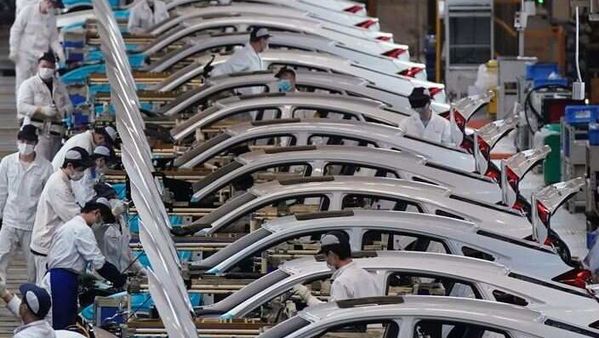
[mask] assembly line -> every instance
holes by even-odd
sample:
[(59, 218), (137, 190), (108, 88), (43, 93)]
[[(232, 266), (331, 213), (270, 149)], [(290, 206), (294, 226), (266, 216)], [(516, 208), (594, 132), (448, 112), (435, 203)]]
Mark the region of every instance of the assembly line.
[[(526, 175), (551, 155), (552, 147), (544, 144), (524, 148), (497, 161), (494, 148), (519, 129), (523, 108), (516, 103), (507, 116), (480, 126), (469, 123), (496, 102), (496, 93), (488, 91), (459, 98), (449, 95), (449, 86), (429, 80), (427, 64), (416, 62), (403, 37), (381, 31), (380, 19), (367, 15), (364, 3), (345, 0), (137, 0), (124, 6), (105, 0), (19, 0), (10, 34), (10, 58), (16, 65), (17, 152), (3, 157), (0, 163), (0, 297), (20, 324), (12, 337), (23, 338), (83, 337), (260, 338), (325, 337), (350, 338), (599, 337), (599, 243), (584, 258), (574, 255), (562, 231), (551, 226), (554, 213), (587, 185), (584, 176), (538, 187), (530, 197), (520, 190)], [(18, 254), (26, 258), (28, 282), (11, 291), (9, 265)]]

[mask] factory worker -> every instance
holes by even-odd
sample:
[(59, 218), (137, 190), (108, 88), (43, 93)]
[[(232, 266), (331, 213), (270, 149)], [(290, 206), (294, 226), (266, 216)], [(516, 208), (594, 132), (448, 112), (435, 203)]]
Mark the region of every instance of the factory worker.
[(136, 273), (143, 273), (143, 268), (141, 264), (134, 259), (130, 245), (131, 235), (128, 226), (128, 221), (126, 211), (126, 204), (122, 201), (118, 199), (116, 191), (109, 185), (105, 183), (100, 183), (94, 187), (98, 197), (106, 198), (110, 204), (112, 214), (105, 218), (102, 224), (95, 224), (92, 228), (101, 252), (105, 256), (106, 260), (116, 266), (118, 270), (124, 272), (127, 270)]
[(56, 230), (48, 254), (48, 270), (52, 300), (52, 320), (54, 329), (63, 329), (76, 323), (78, 311), (78, 294), (79, 284), (78, 280), (79, 274), (84, 273), (88, 264), (103, 277), (112, 282), (115, 288), (122, 288), (126, 282), (126, 276), (122, 273), (102, 255), (91, 228), (95, 224), (102, 223), (104, 218), (110, 218), (112, 213), (108, 201), (104, 198), (99, 198), (86, 203), (79, 214)]
[(12, 255), (16, 252), (16, 248), (20, 247), (24, 253), (27, 264), (27, 275), (30, 282), (35, 281), (35, 271), (32, 254), (29, 249), (38, 202), (43, 188), (53, 171), (50, 162), (42, 157), (37, 155), (34, 148), (38, 140), (35, 127), (26, 124), (18, 133), (17, 138), (18, 152), (4, 157), (0, 163), (0, 218), (2, 226), (0, 230), (0, 278), (6, 279), (8, 265)]
[(113, 162), (112, 150), (110, 146), (106, 145), (99, 145), (101, 146), (95, 147), (90, 157), (92, 161), (92, 167), (85, 170), (84, 177), (80, 180), (71, 182), (73, 191), (75, 195), (77, 203), (80, 205), (84, 205), (88, 201), (95, 197), (96, 193), (94, 190), (94, 186), (98, 183), (104, 181), (104, 173), (107, 169), (109, 164)]
[(56, 23), (56, 18), (53, 11), (57, 8), (63, 8), (62, 0), (41, 0), (33, 4), (29, 5), (21, 9), (18, 13), (10, 31), (9, 46), (9, 58), (15, 63), (16, 83), (15, 91), (18, 92), (21, 84), (27, 79), (35, 75), (37, 68), (37, 59), (44, 53), (51, 49), (58, 55), (60, 62), (65, 62), (64, 52), (59, 42), (59, 35)]
[(18, 16), (19, 12), (24, 8), (30, 5), (38, 4), (39, 0), (16, 0), (15, 3), (15, 17)]
[(38, 63), (38, 73), (24, 81), (17, 93), (17, 118), (21, 124), (31, 124), (38, 128), (40, 139), (36, 149), (36, 153), (50, 161), (60, 148), (64, 133), (63, 118), (71, 114), (73, 110), (73, 106), (66, 89), (61, 80), (55, 76), (56, 60), (54, 55), (51, 51), (43, 54)]
[[(47, 299), (51, 302), (51, 298), (48, 291), (49, 286), (45, 286), (39, 287), (32, 284), (25, 284), (20, 287), (20, 292), (25, 295), (24, 301), (16, 295), (7, 290), (5, 281), (0, 278), (0, 298), (5, 301), (7, 309), (17, 318), (25, 322), (24, 318), (31, 318), (32, 311), (36, 317), (35, 313), (40, 312), (36, 306), (39, 306), (39, 299)], [(68, 338), (84, 338), (87, 336), (75, 332), (78, 327), (71, 327), (66, 330), (54, 330), (51, 326), (51, 305), (49, 304), (50, 309), (47, 313), (44, 318), (46, 325), (42, 323), (36, 323), (35, 327), (44, 329), (39, 331), (27, 331), (27, 335), (23, 336), (19, 336), (15, 335), (15, 337), (45, 337)], [(34, 292), (38, 294), (37, 298), (31, 298), (35, 296), (23, 291), (23, 288), (31, 288), (35, 286)], [(20, 310), (22, 305), (25, 305), (23, 311)], [(54, 331), (55, 337), (50, 333)]]
[(111, 146), (116, 144), (118, 135), (116, 129), (111, 126), (107, 126), (103, 127), (98, 127), (73, 136), (66, 141), (62, 147), (54, 157), (52, 163), (55, 171), (61, 168), (64, 161), (64, 156), (68, 150), (74, 147), (80, 147), (86, 150), (88, 154), (92, 154), (95, 148), (100, 145), (107, 144)]
[(134, 34), (142, 34), (155, 25), (168, 19), (169, 15), (166, 5), (163, 1), (157, 0), (137, 0), (131, 8), (127, 25), (129, 33)]
[(34, 258), (36, 277), (36, 283), (40, 285), (47, 270), (46, 267), (48, 253), (54, 232), (66, 222), (70, 220), (80, 212), (80, 205), (77, 204), (71, 186), (71, 181), (80, 180), (84, 174), (84, 170), (91, 165), (90, 157), (85, 149), (79, 147), (75, 147), (66, 152), (64, 161), (61, 169), (53, 173), (48, 180), (41, 194), (35, 218), (30, 248)]
[(402, 120), (399, 126), (408, 135), (425, 139), (433, 142), (442, 143), (449, 146), (453, 146), (450, 131), (450, 124), (448, 120), (433, 112), (431, 108), (431, 98), (428, 89), (421, 87), (413, 89), (412, 93), (408, 96), (412, 109), (416, 112), (409, 117)]
[[(327, 264), (334, 272), (331, 278), (332, 282), (329, 301), (379, 296), (383, 295), (373, 276), (365, 270), (357, 266), (351, 257), (351, 248), (348, 236), (345, 232), (339, 231), (333, 231), (324, 235), (321, 239), (321, 248), (318, 254), (324, 254)], [(294, 287), (294, 292), (309, 306), (315, 305), (322, 302), (312, 295), (309, 289), (303, 285), (298, 285)]]
[(55, 338), (56, 334), (49, 322), (45, 319), (51, 308), (51, 298), (46, 290), (34, 284), (27, 283), (20, 286), (19, 290), (23, 298), (21, 299), (7, 291), (4, 283), (0, 280), (0, 296), (7, 304), (9, 311), (22, 320), (23, 325), (18, 327), (14, 330), (13, 338)]
[[(211, 76), (218, 76), (235, 73), (260, 71), (265, 70), (260, 54), (268, 48), (268, 41), (271, 36), (266, 28), (260, 27), (252, 27), (250, 34), (250, 41), (243, 48), (236, 50), (234, 54), (225, 62), (214, 67), (214, 69), (211, 73)], [(237, 90), (242, 95), (260, 94), (263, 90), (263, 87), (250, 87)]]

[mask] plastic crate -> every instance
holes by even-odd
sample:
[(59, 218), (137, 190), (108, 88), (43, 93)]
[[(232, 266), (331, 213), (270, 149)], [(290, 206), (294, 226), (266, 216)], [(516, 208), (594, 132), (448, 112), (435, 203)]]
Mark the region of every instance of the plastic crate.
[(558, 64), (553, 63), (537, 63), (532, 65), (528, 65), (526, 71), (526, 76), (527, 80), (533, 81), (534, 87), (538, 87), (548, 85), (564, 85), (564, 86), (568, 84), (568, 80), (560, 76), (557, 78), (548, 78), (553, 74), (559, 74)]
[(584, 125), (588, 124), (592, 122), (597, 122), (599, 119), (599, 105), (577, 105), (575, 106), (566, 106), (565, 111), (564, 119), (566, 123), (573, 125)]

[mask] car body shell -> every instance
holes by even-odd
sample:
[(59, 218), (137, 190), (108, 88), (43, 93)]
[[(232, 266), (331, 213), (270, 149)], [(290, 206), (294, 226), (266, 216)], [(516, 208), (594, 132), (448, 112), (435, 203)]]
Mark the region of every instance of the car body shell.
[[(401, 74), (408, 71), (415, 73), (414, 77), (422, 80), (426, 80), (426, 65), (419, 63), (411, 62), (406, 58), (398, 59), (380, 55), (374, 55), (341, 43), (317, 36), (288, 32), (278, 32), (269, 39), (269, 49), (295, 49), (325, 53), (341, 57), (380, 71), (392, 74)], [(182, 61), (189, 61), (199, 56), (211, 54), (213, 49), (240, 47), (244, 46), (249, 40), (249, 35), (245, 33), (234, 33), (230, 34), (203, 35), (192, 39), (192, 42), (161, 57), (157, 60), (142, 68), (143, 71), (161, 72), (168, 71)]]
[(401, 234), (406, 236), (421, 237), (441, 242), (449, 254), (464, 255), (472, 249), (488, 254), (496, 262), (541, 278), (552, 279), (572, 270), (559, 256), (546, 247), (533, 242), (519, 239), (515, 237), (499, 235), (499, 232), (481, 228), (473, 223), (440, 216), (406, 212), (370, 210), (350, 210), (352, 211), (328, 212), (299, 216), (288, 216), (275, 219), (262, 225), (262, 228), (239, 239), (206, 259), (191, 263), (195, 269), (218, 275), (227, 273), (240, 262), (277, 244), (290, 239), (334, 231), (344, 231), (348, 234), (353, 252), (362, 251), (363, 235), (369, 231), (377, 231)]
[[(327, 165), (336, 162), (342, 162), (344, 156), (358, 160), (352, 152), (359, 151), (368, 156), (372, 156), (385, 151), (363, 147), (333, 146), (307, 146), (303, 147), (293, 147), (257, 150), (237, 156), (235, 160), (194, 184), (193, 188), (194, 192), (193, 199), (200, 200), (215, 192), (239, 178), (261, 170), (299, 164), (304, 164), (310, 167), (309, 176), (323, 176)], [(456, 166), (450, 167), (451, 159), (445, 157), (445, 161), (440, 161), (429, 153), (428, 159), (445, 167), (464, 170)], [(364, 158), (354, 163), (356, 165), (372, 166), (374, 158)], [(447, 155), (449, 151), (439, 150), (440, 155)], [(403, 143), (402, 149), (409, 149), (407, 143)], [(318, 151), (318, 149), (332, 149), (335, 151)], [(400, 143), (395, 143), (395, 148), (400, 148)], [(488, 181), (479, 180), (482, 182), (488, 183)]]
[(372, 32), (356, 30), (346, 26), (328, 27), (327, 23), (318, 20), (305, 18), (279, 17), (262, 14), (247, 14), (238, 16), (227, 16), (212, 18), (189, 20), (172, 30), (159, 35), (155, 36), (151, 43), (142, 47), (142, 50), (150, 55), (186, 37), (191, 37), (207, 31), (235, 31), (240, 32), (247, 31), (248, 27), (259, 25), (272, 30), (296, 32), (319, 36), (357, 48), (369, 48), (370, 53), (377, 53), (381, 55), (399, 50), (404, 51), (408, 49), (406, 45), (376, 40), (369, 36)]
[(258, 338), (298, 338), (317, 337), (326, 329), (357, 322), (387, 320), (396, 322), (399, 327), (397, 338), (409, 338), (418, 337), (415, 327), (420, 320), (438, 320), (443, 322), (471, 324), (500, 330), (505, 332), (512, 338), (551, 337), (575, 338), (580, 337), (596, 337), (595, 333), (587, 329), (573, 326), (566, 330), (559, 318), (551, 318), (540, 312), (508, 304), (504, 304), (488, 301), (449, 297), (406, 296), (391, 298), (387, 297), (358, 299), (357, 300), (332, 302), (308, 308), (292, 318), (266, 331)]
[(192, 116), (171, 129), (171, 135), (175, 141), (180, 141), (193, 134), (198, 129), (210, 127), (219, 122), (240, 114), (269, 109), (276, 110), (280, 113), (276, 118), (295, 118), (298, 110), (335, 112), (346, 114), (359, 121), (373, 121), (392, 126), (398, 126), (403, 119), (410, 116), (410, 112), (406, 109), (396, 110), (390, 108), (381, 102), (363, 98), (343, 96), (332, 94), (321, 94), (297, 92), (293, 93), (276, 93), (229, 97), (215, 102), (208, 108)]
[[(349, 32), (355, 31), (361, 36), (368, 36), (375, 38), (382, 36), (393, 36), (390, 34), (379, 34), (380, 27), (376, 18), (366, 18), (336, 11), (322, 10), (318, 11), (319, 7), (308, 5), (303, 8), (292, 8), (275, 4), (236, 2), (226, 6), (206, 6), (199, 7), (189, 6), (178, 8), (174, 8), (170, 10), (170, 18), (150, 28), (147, 32), (152, 35), (158, 35), (166, 32), (184, 23), (189, 20), (193, 20), (199, 18), (204, 18), (245, 15), (248, 14), (262, 14), (267, 13), (272, 16), (302, 19), (312, 19), (323, 23), (323, 27), (339, 29), (346, 27)], [(282, 2), (279, 0), (269, 0), (272, 2)], [(364, 31), (370, 31), (370, 34), (364, 34)], [(367, 23), (370, 27), (364, 27)]]
[[(318, 70), (330, 73), (338, 73), (360, 77), (372, 82), (374, 86), (402, 96), (407, 97), (415, 87), (423, 87), (430, 90), (433, 101), (442, 103), (446, 102), (445, 88), (443, 84), (430, 82), (401, 75), (382, 72), (343, 58), (328, 54), (295, 50), (267, 50), (260, 54), (265, 69), (272, 69), (273, 67), (286, 66), (294, 68), (306, 68), (310, 70)], [(150, 90), (163, 91), (170, 91), (178, 88), (193, 79), (203, 74), (205, 65), (211, 60), (207, 57), (201, 57), (191, 64), (171, 74), (164, 80), (147, 88)], [(211, 64), (215, 66), (226, 61), (230, 56), (217, 56)]]
[(528, 219), (518, 212), (489, 203), (484, 203), (468, 198), (463, 195), (456, 195), (452, 190), (434, 185), (402, 179), (375, 177), (347, 176), (330, 176), (326, 179), (308, 178), (301, 180), (277, 180), (255, 185), (244, 194), (229, 201), (209, 214), (199, 219), (196, 223), (212, 225), (204, 233), (211, 234), (220, 232), (239, 218), (265, 205), (271, 205), (278, 201), (295, 198), (306, 198), (310, 196), (326, 196), (329, 201), (328, 211), (335, 211), (344, 209), (344, 198), (349, 195), (356, 195), (367, 196), (374, 198), (400, 200), (415, 204), (425, 213), (430, 214), (453, 215), (474, 223), (481, 228), (520, 238), (525, 238), (531, 234), (532, 226)]
[[(389, 276), (395, 272), (399, 272), (434, 278), (448, 278), (465, 284), (469, 283), (479, 294), (480, 299), (498, 301), (494, 293), (498, 291), (526, 300), (526, 308), (539, 310), (567, 321), (585, 327), (594, 322), (599, 306), (597, 299), (584, 290), (549, 280), (538, 279), (527, 274), (512, 270), (508, 267), (500, 264), (462, 256), (406, 251), (381, 251), (370, 257), (354, 259), (357, 265), (371, 273), (379, 286), (379, 290), (386, 290)], [(221, 312), (220, 319), (243, 318), (272, 299), (290, 291), (295, 285), (330, 277), (333, 272), (323, 261), (318, 261), (313, 257), (305, 257), (282, 263), (279, 268), (284, 274), (263, 277), (238, 291), (232, 299), (203, 307), (209, 313)]]
[[(160, 108), (159, 114), (169, 116), (175, 116), (187, 111), (198, 105), (205, 105), (216, 96), (223, 92), (232, 91), (238, 88), (254, 86), (264, 86), (268, 92), (278, 92), (276, 85), (277, 80), (271, 71), (242, 73), (209, 78), (200, 87), (189, 90), (171, 102)], [(340, 94), (344, 96), (356, 96), (381, 101), (393, 109), (407, 109), (409, 101), (406, 97), (376, 87), (370, 82), (364, 79), (348, 75), (297, 70), (296, 86), (317, 92), (324, 91)], [(448, 112), (450, 108), (448, 104), (433, 102), (431, 106), (436, 113)], [(475, 110), (482, 107), (482, 102)]]
[[(228, 152), (234, 147), (243, 143), (264, 138), (270, 139), (289, 136), (293, 138), (294, 146), (303, 146), (315, 143), (314, 137), (321, 138), (323, 142), (331, 138), (340, 138), (351, 142), (348, 144), (343, 142), (343, 145), (356, 145), (361, 142), (384, 149), (397, 149), (419, 155), (425, 158), (434, 158), (442, 161), (442, 157), (424, 153), (430, 147), (410, 146), (398, 148), (397, 141), (403, 137), (403, 133), (400, 129), (380, 124), (356, 121), (350, 121), (342, 119), (321, 118), (319, 119), (286, 119), (261, 122), (252, 122), (236, 124), (226, 129), (222, 133), (206, 142), (187, 150), (184, 154), (175, 160), (175, 167), (190, 169), (202, 164), (219, 154)], [(455, 169), (459, 171), (458, 175), (476, 177), (481, 181), (493, 183), (490, 178), (474, 174), (467, 170)], [(372, 159), (376, 162), (379, 156), (384, 156), (390, 152), (378, 152), (374, 150), (369, 154), (378, 157)], [(484, 195), (491, 191), (489, 184), (479, 188)], [(450, 168), (454, 166), (446, 164), (440, 164)], [(465, 162), (463, 166), (468, 167), (470, 162)], [(415, 163), (421, 162), (421, 159), (414, 159)], [(494, 196), (495, 203), (501, 199)], [(455, 167), (462, 167), (462, 164)]]

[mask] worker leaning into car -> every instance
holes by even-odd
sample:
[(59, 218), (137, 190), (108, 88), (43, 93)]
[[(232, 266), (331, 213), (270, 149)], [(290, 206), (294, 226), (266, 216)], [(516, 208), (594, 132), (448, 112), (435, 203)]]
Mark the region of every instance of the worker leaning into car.
[(127, 28), (130, 34), (143, 34), (150, 28), (168, 19), (169, 15), (166, 5), (163, 1), (157, 0), (137, 0), (134, 4), (130, 11)]
[[(370, 297), (381, 296), (382, 292), (378, 286), (374, 277), (365, 270), (357, 266), (351, 257), (351, 248), (347, 234), (341, 231), (333, 231), (324, 235), (321, 239), (321, 249), (318, 254), (324, 254), (327, 264), (334, 272), (331, 278), (332, 282), (329, 301)], [(315, 305), (323, 302), (311, 294), (310, 290), (305, 285), (295, 285), (294, 292), (309, 306)]]
[(115, 288), (122, 288), (126, 282), (126, 275), (122, 274), (114, 265), (108, 262), (100, 250), (91, 227), (95, 224), (104, 222), (101, 220), (113, 217), (108, 200), (104, 198), (99, 198), (86, 203), (79, 214), (56, 230), (47, 257), (48, 273), (45, 277), (49, 282), (52, 300), (52, 320), (54, 329), (63, 329), (76, 323), (78, 311), (78, 305), (79, 275), (90, 265), (101, 276), (112, 282)]
[(442, 143), (449, 146), (453, 146), (449, 121), (433, 112), (431, 108), (431, 97), (428, 89), (422, 87), (418, 87), (413, 89), (412, 93), (408, 97), (411, 107), (416, 113), (404, 119), (400, 122), (399, 127), (408, 135), (425, 139), (433, 142)]

